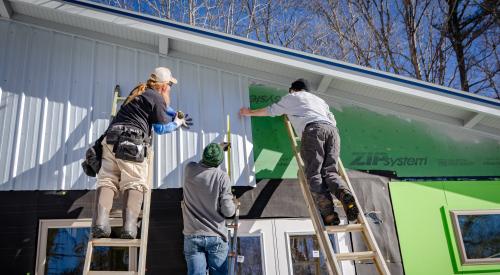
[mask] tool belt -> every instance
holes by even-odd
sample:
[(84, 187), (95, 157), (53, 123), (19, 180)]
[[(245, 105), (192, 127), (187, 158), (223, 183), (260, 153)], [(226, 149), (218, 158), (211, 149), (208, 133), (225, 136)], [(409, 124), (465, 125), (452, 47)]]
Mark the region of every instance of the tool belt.
[(147, 148), (152, 139), (141, 130), (135, 127), (126, 125), (112, 125), (108, 130), (106, 134), (106, 143), (112, 145), (113, 145), (113, 152), (116, 158), (128, 161), (139, 162), (143, 162), (147, 155)]

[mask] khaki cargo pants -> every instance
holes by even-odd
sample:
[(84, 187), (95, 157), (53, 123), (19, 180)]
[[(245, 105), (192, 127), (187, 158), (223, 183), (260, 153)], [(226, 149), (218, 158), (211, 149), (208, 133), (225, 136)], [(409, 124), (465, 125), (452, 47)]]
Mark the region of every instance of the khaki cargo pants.
[[(148, 157), (141, 163), (119, 159), (115, 158), (115, 154), (113, 152), (113, 145), (107, 144), (105, 138), (102, 143), (103, 147), (102, 161), (101, 168), (97, 176), (97, 188), (102, 187), (110, 187), (115, 193), (122, 192), (129, 189), (135, 189), (144, 192), (150, 189), (147, 182), (148, 170), (148, 163), (150, 154), (148, 152)], [(151, 148), (149, 145), (147, 149), (151, 153)]]

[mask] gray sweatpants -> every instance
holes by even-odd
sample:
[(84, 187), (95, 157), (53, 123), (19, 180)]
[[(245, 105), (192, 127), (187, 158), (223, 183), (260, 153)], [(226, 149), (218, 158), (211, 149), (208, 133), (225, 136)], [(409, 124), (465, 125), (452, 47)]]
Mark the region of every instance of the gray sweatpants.
[(338, 129), (334, 126), (325, 122), (309, 123), (305, 128), (302, 135), (300, 152), (305, 164), (305, 172), (308, 183), (321, 213), (331, 214), (333, 210), (333, 203), (327, 203), (326, 199), (331, 202), (331, 193), (339, 199), (342, 192), (346, 192), (351, 193), (347, 185), (338, 173), (338, 162), (340, 151), (340, 138), (338, 133)]

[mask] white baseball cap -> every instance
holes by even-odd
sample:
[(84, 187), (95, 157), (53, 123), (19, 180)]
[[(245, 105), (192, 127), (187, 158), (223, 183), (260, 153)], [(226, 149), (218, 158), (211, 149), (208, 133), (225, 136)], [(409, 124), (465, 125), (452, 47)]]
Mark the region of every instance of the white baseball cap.
[(151, 75), (152, 80), (153, 79), (157, 82), (171, 82), (175, 84), (177, 84), (177, 80), (172, 76), (171, 72), (168, 68), (164, 67), (159, 67), (155, 68)]

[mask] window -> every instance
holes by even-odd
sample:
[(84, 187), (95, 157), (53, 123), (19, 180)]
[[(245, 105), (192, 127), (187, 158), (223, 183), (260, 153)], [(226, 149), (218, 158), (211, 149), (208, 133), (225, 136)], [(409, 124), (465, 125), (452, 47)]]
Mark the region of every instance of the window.
[[(38, 274), (81, 274), (82, 275), (91, 223), (91, 219), (83, 219), (79, 220), (40, 220), (39, 232), (37, 262), (37, 268)], [(92, 259), (91, 270), (105, 270), (128, 271), (129, 267), (134, 268), (137, 262), (136, 256), (130, 257), (128, 255), (137, 255), (134, 253), (130, 254), (129, 248), (121, 247), (95, 247)], [(121, 226), (117, 220), (111, 220), (113, 234), (118, 234)]]
[[(237, 260), (236, 275), (260, 275), (264, 274), (263, 269), (263, 256), (262, 249), (261, 236), (250, 235), (246, 236), (238, 234), (237, 249), (237, 254), (238, 256)], [(232, 239), (229, 239), (229, 247), (231, 247), (231, 243)]]
[[(297, 275), (320, 274), (328, 274), (328, 273), (323, 254), (321, 253), (319, 244), (316, 235), (293, 234), (295, 235), (289, 235), (289, 242), (291, 262), (293, 273)], [(334, 235), (329, 235), (333, 248), (336, 253), (339, 251), (335, 240)]]
[(500, 210), (483, 210), (481, 211), (451, 211), (453, 225), (456, 238), (460, 253), (462, 264), (466, 265), (479, 264), (496, 264), (500, 263)]

